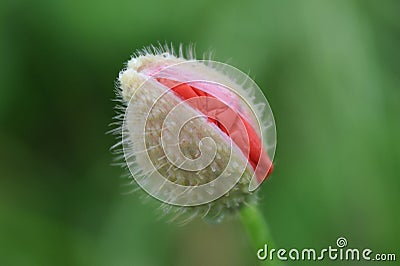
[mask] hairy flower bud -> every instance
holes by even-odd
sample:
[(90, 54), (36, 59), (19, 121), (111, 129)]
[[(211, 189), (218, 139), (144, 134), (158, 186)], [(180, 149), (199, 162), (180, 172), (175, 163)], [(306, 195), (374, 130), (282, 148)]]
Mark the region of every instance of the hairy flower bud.
[(160, 200), (168, 210), (175, 210), (178, 214), (186, 213), (189, 219), (199, 215), (218, 222), (228, 213), (234, 213), (244, 204), (254, 199), (253, 193), (272, 171), (272, 160), (275, 149), (275, 126), (271, 110), (263, 94), (254, 82), (247, 75), (228, 65), (207, 60), (184, 59), (181, 48), (179, 55), (175, 55), (170, 48), (145, 50), (130, 60), (119, 76), (119, 94), (125, 111), (122, 128), (122, 143), (125, 160), (137, 184), (150, 195)]

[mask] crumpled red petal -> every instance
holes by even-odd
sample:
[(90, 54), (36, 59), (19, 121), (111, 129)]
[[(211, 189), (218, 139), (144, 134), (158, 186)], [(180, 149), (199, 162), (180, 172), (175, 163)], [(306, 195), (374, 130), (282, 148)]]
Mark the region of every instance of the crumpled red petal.
[[(210, 101), (210, 104), (193, 106), (191, 106), (210, 118), (208, 118), (208, 121), (214, 124), (232, 140), (240, 149), (246, 157), (255, 172), (258, 183), (264, 181), (271, 173), (273, 169), (273, 164), (263, 147), (259, 136), (249, 121), (239, 112), (234, 109), (237, 105), (231, 101), (234, 99), (226, 99), (228, 94), (220, 93), (218, 98), (202, 89), (195, 83), (183, 83), (165, 78), (157, 78), (157, 81), (169, 88), (178, 96), (183, 100), (192, 99), (198, 97), (209, 97), (220, 101)], [(189, 104), (193, 105), (193, 101), (188, 101)], [(227, 103), (231, 103), (228, 108)]]

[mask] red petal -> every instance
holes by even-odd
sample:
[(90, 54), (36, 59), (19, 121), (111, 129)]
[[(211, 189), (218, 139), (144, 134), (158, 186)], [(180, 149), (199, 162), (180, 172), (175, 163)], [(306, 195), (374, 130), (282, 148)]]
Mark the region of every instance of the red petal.
[[(273, 171), (273, 165), (268, 155), (262, 146), (262, 143), (257, 133), (253, 127), (245, 117), (227, 106), (224, 102), (230, 103), (233, 99), (218, 99), (217, 104), (213, 104), (207, 105), (207, 109), (206, 111), (204, 105), (191, 106), (208, 116), (216, 117), (210, 114), (217, 114), (219, 119), (216, 119), (209, 117), (208, 121), (214, 124), (222, 130), (225, 134), (231, 138), (234, 142), (248, 158), (248, 161), (255, 170), (255, 172), (258, 182), (262, 182)], [(166, 86), (172, 90), (183, 100), (191, 99), (202, 96), (217, 99), (216, 97), (192, 85), (164, 78), (157, 78), (158, 82)], [(240, 119), (242, 123), (238, 123), (237, 119)], [(240, 126), (236, 126), (240, 124), (245, 126)], [(222, 104), (218, 104), (219, 101)]]

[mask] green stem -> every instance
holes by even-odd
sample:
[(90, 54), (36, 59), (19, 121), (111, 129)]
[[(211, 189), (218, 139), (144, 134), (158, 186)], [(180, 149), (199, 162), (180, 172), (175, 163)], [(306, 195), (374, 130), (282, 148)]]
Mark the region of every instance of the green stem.
[[(272, 239), (268, 225), (259, 209), (253, 205), (248, 205), (242, 207), (239, 213), (240, 219), (250, 239), (255, 250), (255, 255), (258, 250), (263, 248), (266, 243), (268, 246), (268, 251), (276, 247), (272, 240)], [(260, 260), (260, 265), (280, 266), (284, 264), (275, 257), (270, 261), (269, 257), (265, 260)]]

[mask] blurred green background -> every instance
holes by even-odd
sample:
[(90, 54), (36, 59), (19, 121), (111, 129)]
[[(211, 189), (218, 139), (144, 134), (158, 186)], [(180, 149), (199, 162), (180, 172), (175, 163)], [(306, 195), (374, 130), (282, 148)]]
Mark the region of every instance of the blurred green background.
[[(256, 257), (238, 221), (230, 221), (216, 226), (197, 221), (182, 227), (159, 220), (155, 203), (143, 204), (138, 194), (120, 195), (130, 189), (120, 177), (124, 170), (110, 166), (113, 156), (108, 149), (116, 140), (105, 133), (113, 115), (114, 84), (119, 72), (135, 50), (159, 41), (177, 44), (195, 43), (198, 55), (213, 49), (216, 60), (227, 62), (250, 74), (264, 91), (274, 112), (278, 134), (278, 143), (273, 176), (262, 186), (260, 206), (268, 221), (278, 247), (321, 248), (334, 245), (338, 237), (346, 236), (350, 247), (369, 248), (377, 252), (396, 252), (399, 262), (400, 212), (400, 140), (400, 1), (394, 1), (185, 1), (52, 1), (2, 0), (0, 6), (0, 176), (0, 265), (110, 265), (114, 266), (203, 265), (257, 265)], [(351, 265), (351, 263), (325, 261), (325, 265)]]

